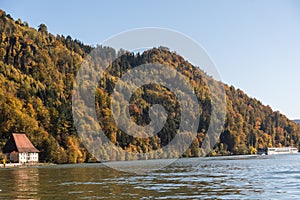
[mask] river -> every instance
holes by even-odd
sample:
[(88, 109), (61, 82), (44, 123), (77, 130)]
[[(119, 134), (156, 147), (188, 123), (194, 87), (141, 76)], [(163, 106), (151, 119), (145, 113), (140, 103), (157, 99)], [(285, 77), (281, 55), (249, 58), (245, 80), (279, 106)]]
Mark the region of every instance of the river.
[[(102, 164), (86, 164), (64, 165), (7, 169), (0, 169), (0, 199), (43, 199), (47, 200), (58, 199), (168, 199), (300, 199), (300, 154), (296, 155), (285, 155), (253, 157), (244, 156), (211, 158), (196, 158), (180, 159), (168, 166), (157, 171), (140, 174), (121, 172), (110, 168)], [(133, 167), (138, 162), (130, 162), (126, 164)], [(148, 162), (143, 162), (146, 166)]]

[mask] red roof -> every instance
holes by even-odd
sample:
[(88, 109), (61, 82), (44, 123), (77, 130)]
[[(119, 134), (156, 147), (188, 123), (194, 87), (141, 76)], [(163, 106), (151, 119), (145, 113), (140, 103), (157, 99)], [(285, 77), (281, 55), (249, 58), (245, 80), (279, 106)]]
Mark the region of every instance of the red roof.
[(32, 144), (25, 134), (19, 134), (13, 133), (12, 136), (3, 149), (4, 154), (5, 153), (9, 153), (13, 151), (16, 151), (20, 153), (26, 152), (29, 153), (38, 153), (39, 151), (39, 150), (35, 148), (33, 144)]
[(22, 153), (23, 152), (30, 152), (32, 153), (39, 152), (30, 141), (25, 134), (18, 134), (14, 133), (13, 135), (15, 143), (16, 143), (16, 146), (18, 150), (18, 152)]

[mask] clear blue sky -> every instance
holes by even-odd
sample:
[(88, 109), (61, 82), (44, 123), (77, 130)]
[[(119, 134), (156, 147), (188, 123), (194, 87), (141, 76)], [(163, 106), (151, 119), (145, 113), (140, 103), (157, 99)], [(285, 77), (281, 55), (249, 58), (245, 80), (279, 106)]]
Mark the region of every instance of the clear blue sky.
[(131, 0), (127, 1), (88, 1), (81, 1), (77, 0), (71, 1), (54, 0), (50, 1), (30, 0), (23, 1), (11, 0), (1, 0), (0, 7), (16, 19), (20, 18), (35, 27), (42, 23), (46, 24), (50, 32), (57, 34), (70, 35), (88, 44), (95, 44), (100, 43), (107, 38), (120, 32), (135, 28), (150, 27), (156, 27), (169, 28), (183, 33), (191, 37), (203, 46), (216, 64), (223, 81), (243, 90), (249, 95), (258, 99), (275, 110), (279, 110), (291, 119), (300, 118), (300, 1), (294, 0), (237, 0), (217, 1), (213, 0), (201, 1), (158, 0), (146, 1)]

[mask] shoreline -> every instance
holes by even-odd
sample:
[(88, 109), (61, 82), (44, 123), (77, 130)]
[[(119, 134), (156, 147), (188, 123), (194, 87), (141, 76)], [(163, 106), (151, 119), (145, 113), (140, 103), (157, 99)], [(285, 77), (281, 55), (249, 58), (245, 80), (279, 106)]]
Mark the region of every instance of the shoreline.
[(11, 168), (24, 168), (29, 167), (44, 166), (50, 166), (55, 165), (57, 164), (51, 163), (40, 163), (30, 164), (26, 163), (28, 164), (12, 163), (9, 163), (5, 164), (0, 164), (0, 169)]
[[(158, 159), (140, 160), (112, 161), (91, 162), (77, 163), (66, 163), (62, 164), (48, 163), (40, 163), (32, 164), (26, 163), (27, 164), (14, 163), (6, 163), (4, 168), (4, 164), (0, 164), (0, 169), (11, 168), (22, 168), (33, 167), (50, 166), (67, 165), (86, 164), (99, 164), (104, 163), (115, 164), (121, 162), (143, 161), (151, 161), (164, 160), (169, 159), (167, 158), (163, 159)], [(269, 155), (250, 154), (246, 155), (223, 155), (219, 156), (199, 157), (188, 157), (194, 159), (200, 158), (215, 160), (243, 160), (255, 158), (268, 158), (271, 156), (273, 157), (274, 155)], [(283, 155), (300, 155), (300, 153), (295, 153), (293, 154), (280, 154)], [(183, 158), (178, 158), (175, 160), (185, 159), (189, 158), (187, 157), (181, 157)], [(168, 158), (170, 159), (172, 159), (172, 158)]]

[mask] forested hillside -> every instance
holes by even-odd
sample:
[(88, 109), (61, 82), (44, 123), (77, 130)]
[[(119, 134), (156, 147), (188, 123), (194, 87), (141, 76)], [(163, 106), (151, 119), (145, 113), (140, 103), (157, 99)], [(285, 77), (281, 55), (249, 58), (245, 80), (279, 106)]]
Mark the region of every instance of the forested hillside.
[[(2, 148), (9, 137), (15, 132), (26, 133), (31, 140), (41, 152), (41, 161), (61, 163), (70, 163), (85, 162), (93, 160), (93, 156), (87, 152), (77, 135), (73, 122), (72, 113), (72, 92), (75, 76), (84, 58), (91, 52), (93, 48), (67, 36), (53, 35), (47, 31), (47, 25), (41, 24), (37, 30), (20, 20), (14, 20), (4, 12), (0, 10), (0, 131), (0, 148)], [(147, 63), (159, 63), (169, 65), (185, 76), (193, 87), (201, 107), (198, 134), (190, 148), (183, 156), (202, 156), (201, 145), (207, 131), (210, 120), (215, 120), (210, 115), (211, 101), (210, 93), (207, 86), (203, 80), (205, 73), (190, 64), (179, 55), (164, 48), (155, 48), (140, 54), (127, 53), (118, 58), (107, 71), (107, 76), (100, 82), (96, 94), (96, 105), (99, 122), (109, 139), (117, 146), (131, 152), (149, 152), (165, 145), (173, 138), (179, 123), (180, 114), (176, 108), (169, 105), (176, 105), (176, 99), (172, 93), (162, 86), (156, 85), (148, 85), (143, 87), (135, 93), (131, 100), (133, 105), (130, 112), (137, 124), (144, 125), (149, 123), (149, 107), (155, 103), (162, 103), (170, 116), (167, 120), (167, 124), (161, 132), (147, 140), (136, 138), (128, 135), (116, 127), (111, 119), (110, 95), (117, 81), (125, 71), (139, 65)], [(269, 106), (264, 106), (260, 101), (248, 97), (243, 91), (224, 85), (226, 93), (226, 101), (227, 105), (225, 127), (216, 146), (210, 155), (246, 154), (255, 153), (255, 149), (274, 146), (292, 146), (299, 147), (300, 128), (295, 122), (291, 121), (279, 112), (273, 112)], [(110, 57), (116, 58), (118, 54), (113, 48), (103, 47), (108, 52)], [(211, 79), (208, 79), (215, 84), (219, 84)], [(103, 158), (114, 160), (114, 157)], [(136, 158), (123, 158), (127, 159), (138, 159)]]
[(300, 125), (300, 120), (293, 120), (294, 122)]

